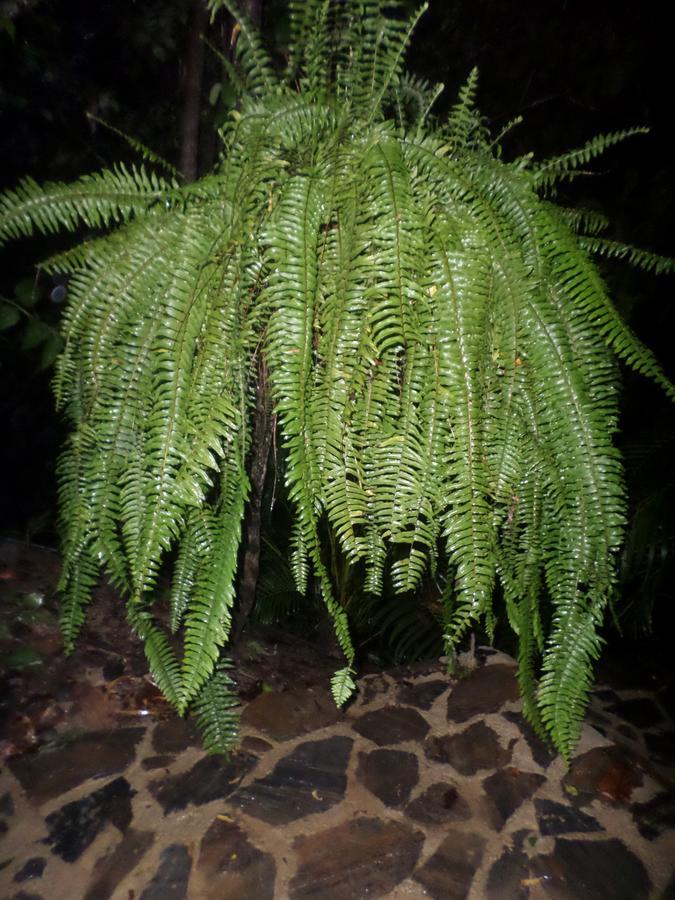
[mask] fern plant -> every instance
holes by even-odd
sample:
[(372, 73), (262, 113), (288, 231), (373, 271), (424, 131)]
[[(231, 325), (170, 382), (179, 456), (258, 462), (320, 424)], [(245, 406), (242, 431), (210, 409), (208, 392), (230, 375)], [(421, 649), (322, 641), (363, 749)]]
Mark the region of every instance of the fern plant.
[[(617, 429), (618, 358), (675, 394), (658, 363), (618, 316), (591, 256), (619, 256), (654, 270), (670, 270), (671, 262), (604, 239), (600, 218), (554, 205), (555, 186), (630, 132), (597, 137), (581, 149), (540, 163), (528, 156), (505, 162), (474, 106), (476, 75), (472, 73), (447, 121), (432, 121), (430, 110), (440, 90), (405, 74), (402, 60), (415, 23), (392, 17), (384, 0), (296, 0), (290, 4), (291, 38), (286, 70), (279, 75), (247, 19), (238, 16), (238, 65), (229, 73), (241, 96), (222, 137), (222, 157), (214, 172), (191, 185), (122, 164), (69, 185), (23, 182), (0, 200), (0, 238), (87, 228), (105, 231), (43, 264), (47, 270), (71, 275), (64, 346), (55, 377), (56, 401), (73, 425), (59, 469), (64, 554), (62, 624), (66, 648), (71, 650), (100, 570), (124, 593), (129, 624), (144, 643), (152, 675), (180, 714), (196, 706), (209, 749), (224, 749), (235, 734), (227, 694), (230, 682), (217, 661), (230, 633), (260, 355), (266, 362), (294, 516), (293, 573), (300, 593), (317, 578), (346, 661), (332, 682), (337, 703), (353, 690), (354, 656), (345, 611), (335, 597), (320, 536), (330, 530), (349, 563), (364, 567), (366, 589), (377, 596), (387, 570), (397, 591), (410, 592), (440, 563), (453, 590), (444, 606), (444, 639), (450, 652), (474, 621), (495, 622), (497, 596), (519, 641), (519, 678), (528, 719), (568, 758), (578, 738), (606, 607), (613, 594), (625, 515), (622, 465), (611, 438)], [(153, 592), (163, 560), (172, 559), (171, 640), (153, 611)]]

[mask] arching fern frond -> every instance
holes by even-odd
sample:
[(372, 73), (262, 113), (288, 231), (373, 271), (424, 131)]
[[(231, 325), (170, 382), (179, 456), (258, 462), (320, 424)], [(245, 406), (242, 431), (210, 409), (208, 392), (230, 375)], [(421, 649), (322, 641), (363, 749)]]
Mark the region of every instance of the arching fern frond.
[(154, 173), (149, 173), (142, 167), (127, 167), (120, 162), (115, 168), (91, 175), (87, 175), (72, 184), (50, 183), (40, 186), (31, 178), (23, 179), (14, 190), (6, 192), (0, 199), (0, 245), (8, 240), (37, 233), (55, 233), (61, 230), (73, 231), (82, 225), (92, 228), (100, 228), (123, 221), (145, 211), (158, 202), (166, 202), (175, 185), (166, 182)]
[(233, 39), (237, 56), (237, 60), (242, 71), (249, 89), (253, 95), (272, 90), (277, 83), (269, 55), (263, 47), (260, 36), (248, 18), (241, 11), (237, 4), (231, 0), (207, 0), (210, 11), (213, 18), (219, 9), (224, 8), (232, 15), (236, 23)]
[(663, 274), (673, 274), (675, 270), (675, 259), (650, 252), (616, 241), (601, 238), (581, 236), (579, 240), (580, 246), (591, 254), (609, 258), (624, 259), (633, 266), (658, 275)]
[(239, 720), (236, 708), (239, 702), (235, 689), (235, 685), (229, 673), (232, 663), (223, 657), (209, 678), (202, 687), (191, 707), (201, 734), (204, 748), (208, 754), (227, 754), (235, 747), (239, 736)]
[(648, 133), (650, 129), (638, 127), (594, 137), (579, 149), (546, 160), (533, 167), (537, 186), (543, 189), (566, 177), (570, 177), (579, 166), (586, 165), (595, 158), (611, 147), (633, 136)]
[[(292, 4), (289, 68), (277, 75), (256, 31), (227, 0), (210, 0), (212, 12), (225, 5), (237, 18), (240, 107), (221, 130), (223, 150), (215, 171), (191, 185), (177, 186), (139, 168), (116, 168), (69, 184), (40, 187), (30, 180), (0, 198), (0, 239), (85, 227), (108, 232), (46, 262), (48, 269), (69, 274), (69, 304), (63, 319), (65, 347), (57, 366), (54, 392), (73, 429), (58, 469), (64, 556), (62, 624), (66, 648), (72, 647), (100, 570), (126, 595), (129, 623), (143, 642), (153, 678), (178, 711), (195, 710), (209, 749), (221, 753), (234, 741), (234, 692), (219, 656), (230, 637), (257, 396), (273, 406), (291, 515), (291, 565), (300, 603), (315, 579), (345, 658), (331, 685), (340, 704), (354, 687), (355, 657), (349, 621), (359, 622), (341, 579), (333, 583), (331, 561), (338, 558), (364, 579), (370, 619), (385, 625), (405, 651), (413, 597), (429, 572), (446, 584), (440, 608), (443, 645), (451, 652), (467, 628), (482, 620), (490, 634), (502, 614), (518, 639), (519, 680), (526, 716), (568, 759), (578, 736), (607, 606), (613, 596), (625, 518), (624, 475), (613, 437), (618, 427), (618, 358), (675, 394), (662, 368), (620, 317), (590, 256), (620, 257), (654, 272), (672, 272), (672, 261), (599, 236), (609, 225), (600, 213), (560, 209), (548, 199), (551, 187), (639, 128), (594, 139), (581, 149), (537, 164), (528, 156), (507, 163), (476, 107), (477, 74), (472, 73), (447, 121), (436, 125), (427, 116), (438, 91), (403, 73), (402, 61), (414, 22), (395, 17), (385, 0), (315, 0)], [(163, 566), (172, 566), (168, 628), (155, 613), (157, 579)], [(399, 592), (400, 606), (379, 601), (385, 582)], [(256, 384), (263, 367), (270, 383)]]

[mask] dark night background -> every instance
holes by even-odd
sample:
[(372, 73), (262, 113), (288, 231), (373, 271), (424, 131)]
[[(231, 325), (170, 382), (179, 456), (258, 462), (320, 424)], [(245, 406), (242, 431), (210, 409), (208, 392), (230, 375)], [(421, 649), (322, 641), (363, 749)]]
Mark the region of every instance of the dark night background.
[[(612, 236), (664, 254), (674, 254), (675, 168), (669, 139), (672, 114), (672, 34), (654, 5), (596, 2), (468, 0), (431, 0), (431, 10), (421, 22), (408, 59), (413, 72), (447, 85), (436, 111), (447, 109), (473, 66), (480, 67), (479, 105), (495, 133), (518, 114), (525, 120), (503, 140), (506, 158), (532, 150), (536, 156), (559, 153), (579, 145), (596, 134), (645, 124), (651, 128), (649, 136), (633, 138), (594, 162), (595, 177), (576, 180), (565, 200), (599, 208), (614, 221)], [(27, 173), (38, 180), (71, 178), (134, 155), (124, 141), (87, 119), (86, 112), (95, 114), (176, 162), (179, 154), (179, 125), (185, 70), (187, 32), (193, 10), (192, 0), (0, 0), (0, 189), (8, 188)], [(2, 498), (0, 505), (0, 533), (28, 536), (46, 544), (57, 542), (54, 514), (54, 461), (62, 436), (49, 391), (48, 346), (61, 309), (56, 283), (39, 281), (30, 297), (36, 301), (19, 323), (0, 332), (0, 394)], [(627, 454), (634, 529), (632, 568), (627, 567), (625, 590), (634, 603), (636, 628), (645, 622), (654, 599), (656, 633), (672, 622), (673, 576), (675, 414), (654, 386), (626, 374), (621, 443)], [(636, 274), (619, 264), (604, 269), (620, 309), (673, 376), (673, 278)], [(12, 298), (32, 293), (33, 263), (63, 244), (40, 241), (19, 243), (3, 250), (0, 266), (0, 295)], [(202, 91), (200, 166), (207, 166), (216, 151), (214, 127), (227, 112), (227, 91), (216, 97), (213, 86), (223, 78), (218, 59), (207, 50)], [(280, 0), (262, 0), (262, 29), (269, 43), (282, 55), (286, 30), (284, 5)], [(227, 49), (230, 24), (222, 14), (208, 32), (212, 44)]]

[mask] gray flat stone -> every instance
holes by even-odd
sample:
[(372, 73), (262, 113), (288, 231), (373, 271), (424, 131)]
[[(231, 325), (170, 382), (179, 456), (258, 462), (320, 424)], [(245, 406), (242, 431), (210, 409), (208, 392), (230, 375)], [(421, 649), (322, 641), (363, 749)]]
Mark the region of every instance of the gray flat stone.
[(386, 897), (397, 885), (411, 874), (418, 860), (424, 840), (423, 833), (397, 821), (385, 821), (375, 818), (357, 818), (307, 837), (298, 838), (294, 844), (299, 867), (289, 886), (289, 900), (323, 900), (353, 900), (357, 898)]
[(140, 900), (187, 900), (188, 894), (188, 884), (192, 864), (192, 860), (187, 847), (181, 844), (171, 844), (161, 852), (159, 866), (152, 880), (142, 892)]
[(530, 892), (527, 882), (532, 876), (528, 856), (519, 848), (507, 848), (491, 867), (488, 877), (486, 888), (486, 900), (528, 900)]
[(397, 695), (397, 699), (399, 703), (411, 706), (424, 710), (429, 710), (435, 701), (444, 691), (448, 690), (450, 684), (449, 680), (437, 680), (439, 679), (419, 683), (411, 682), (404, 682), (398, 686)]
[(154, 756), (148, 757), (141, 761), (141, 768), (146, 771), (151, 771), (162, 768), (168, 770), (171, 765), (175, 760), (174, 755), (158, 755)]
[(163, 808), (165, 815), (185, 808), (189, 805), (202, 805), (217, 800), (224, 800), (234, 792), (241, 780), (257, 763), (256, 757), (245, 753), (236, 753), (231, 756), (205, 756), (186, 772), (151, 781), (147, 788)]
[(480, 770), (498, 768), (507, 764), (511, 758), (511, 750), (502, 746), (494, 730), (481, 721), (473, 724), (461, 732), (452, 735), (434, 736), (428, 738), (424, 745), (424, 751), (427, 758), (433, 761), (451, 765), (455, 770), (464, 775), (472, 775)]
[(389, 679), (382, 673), (365, 676), (358, 681), (358, 701), (361, 706), (367, 705), (390, 690), (392, 685)]
[(523, 772), (512, 767), (497, 771), (483, 781), (483, 787), (490, 801), (491, 818), (495, 829), (500, 830), (508, 819), (525, 800), (532, 796), (542, 783), (546, 780), (544, 776), (536, 773)]
[(418, 761), (414, 754), (402, 751), (383, 748), (359, 754), (359, 762), (356, 775), (359, 781), (388, 807), (399, 807), (406, 803), (412, 790), (418, 783)]
[(123, 772), (135, 758), (136, 747), (146, 731), (142, 728), (131, 728), (112, 731), (91, 732), (54, 748), (46, 748), (39, 752), (8, 760), (7, 765), (20, 783), (30, 801), (39, 805), (60, 796), (91, 778), (103, 778)]
[(569, 770), (562, 781), (564, 787), (573, 789), (573, 801), (577, 804), (582, 805), (598, 798), (606, 802), (621, 805), (628, 804), (634, 789), (642, 784), (643, 777), (635, 762), (625, 750), (617, 746), (605, 746), (592, 749), (574, 759)]
[(193, 888), (195, 895), (207, 896), (216, 897), (221, 900), (275, 900), (275, 888), (276, 866), (273, 856), (260, 850), (252, 844), (243, 830), (235, 823), (216, 819), (209, 828), (201, 841), (199, 859), (195, 874), (202, 886)]
[(24, 864), (14, 877), (14, 882), (20, 883), (31, 880), (41, 878), (45, 868), (47, 861), (44, 857), (30, 857)]
[(0, 815), (10, 817), (14, 814), (14, 803), (10, 792), (5, 792), (0, 799)]
[(201, 745), (200, 733), (194, 721), (190, 719), (184, 719), (174, 715), (166, 721), (162, 721), (157, 724), (152, 735), (152, 747), (156, 754), (161, 755), (181, 753), (190, 747), (197, 747)]
[(528, 856), (522, 849), (514, 848), (506, 850), (493, 866), (489, 874), (487, 884), (487, 900), (526, 900), (531, 897), (549, 897), (556, 900), (644, 900), (650, 897), (651, 883), (643, 864), (618, 839), (598, 840), (563, 839), (558, 838), (551, 854)]
[(646, 802), (631, 805), (630, 811), (641, 835), (649, 840), (655, 840), (665, 831), (675, 831), (675, 794), (671, 791), (666, 791), (658, 794)]
[(547, 888), (553, 896), (560, 896), (560, 889), (566, 889), (570, 898), (590, 900), (647, 900), (651, 895), (652, 883), (643, 864), (618, 838), (606, 840), (585, 840), (557, 839), (552, 855), (538, 858), (537, 864), (547, 876)]
[(93, 878), (84, 896), (84, 900), (108, 900), (112, 897), (118, 885), (138, 864), (155, 840), (155, 836), (152, 832), (138, 831), (130, 828), (126, 833), (120, 843), (97, 861), (94, 869)]
[(527, 721), (522, 713), (514, 710), (503, 712), (504, 719), (505, 718), (518, 726), (529, 748), (535, 763), (545, 769), (551, 764), (556, 757), (555, 751), (543, 741), (535, 731), (531, 724)]
[(437, 900), (464, 900), (469, 892), (475, 873), (481, 864), (485, 841), (480, 835), (452, 829), (448, 832), (447, 836), (429, 860), (414, 873), (414, 879), (424, 886), (429, 895)]
[(391, 705), (364, 714), (352, 723), (353, 729), (362, 736), (381, 746), (393, 745), (407, 741), (417, 742), (423, 739), (431, 728), (425, 718), (413, 708)]
[(641, 730), (657, 726), (663, 726), (666, 722), (659, 706), (649, 696), (631, 699), (621, 700), (606, 708), (605, 712), (610, 712)]
[(514, 666), (496, 663), (476, 669), (459, 681), (449, 695), (447, 703), (447, 721), (460, 723), (468, 720), (476, 715), (485, 715), (496, 712), (507, 702), (519, 699), (519, 691), (516, 676), (516, 670)]
[(78, 859), (105, 826), (110, 823), (124, 834), (132, 819), (131, 800), (135, 792), (125, 778), (120, 777), (81, 799), (68, 803), (45, 818), (49, 829), (49, 835), (43, 842), (52, 846), (52, 852), (67, 862), (73, 862)]
[(430, 786), (414, 800), (405, 807), (404, 814), (413, 820), (429, 827), (442, 826), (455, 822), (468, 820), (471, 816), (471, 810), (466, 800), (462, 798), (457, 787), (450, 782), (438, 782)]
[(596, 832), (604, 830), (597, 820), (579, 810), (567, 805), (549, 800), (537, 798), (534, 803), (539, 831), (542, 836), (553, 836), (570, 833), (583, 833)]
[(354, 740), (348, 737), (335, 736), (324, 740), (303, 742), (278, 762), (271, 773), (236, 791), (229, 802), (249, 815), (275, 825), (284, 824), (314, 813), (325, 811), (343, 800), (347, 783), (346, 772)]
[(315, 687), (311, 688), (299, 688), (281, 692), (261, 693), (243, 709), (241, 717), (242, 725), (255, 728), (276, 741), (285, 741), (332, 724), (342, 717), (343, 713), (335, 704), (329, 691)]

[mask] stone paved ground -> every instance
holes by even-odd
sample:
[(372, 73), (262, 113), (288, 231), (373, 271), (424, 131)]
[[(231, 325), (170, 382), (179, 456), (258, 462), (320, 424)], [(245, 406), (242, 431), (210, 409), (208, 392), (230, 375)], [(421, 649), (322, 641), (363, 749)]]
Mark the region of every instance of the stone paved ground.
[[(643, 690), (598, 686), (575, 759), (569, 771), (536, 737), (522, 718), (512, 659), (481, 647), (462, 680), (450, 680), (437, 662), (362, 677), (357, 698), (344, 713), (334, 709), (318, 664), (311, 678), (308, 660), (295, 658), (296, 674), (262, 692), (251, 689), (244, 705), (241, 746), (230, 759), (203, 756), (193, 726), (172, 716), (140, 673), (136, 657), (115, 658), (115, 650), (85, 642), (84, 658), (75, 662), (87, 681), (70, 681), (43, 666), (28, 707), (8, 723), (12, 738), (2, 745), (7, 760), (0, 773), (0, 898), (43, 900), (178, 900), (184, 898), (230, 900), (405, 898), (541, 898), (599, 900), (675, 898), (675, 800), (671, 778), (675, 732), (658, 698)], [(30, 720), (38, 736), (31, 750), (17, 737), (22, 719)], [(57, 708), (70, 710), (67, 722), (41, 730), (37, 726)], [(257, 651), (273, 658), (280, 648), (262, 642)], [(51, 694), (67, 694), (56, 705)]]

